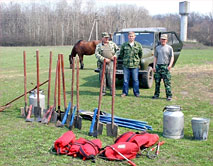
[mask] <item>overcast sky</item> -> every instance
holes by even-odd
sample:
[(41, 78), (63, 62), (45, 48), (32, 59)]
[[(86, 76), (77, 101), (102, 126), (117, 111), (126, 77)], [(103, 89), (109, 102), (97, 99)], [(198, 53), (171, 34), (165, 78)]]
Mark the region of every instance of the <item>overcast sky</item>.
[[(107, 5), (113, 5), (130, 4), (139, 6), (143, 6), (144, 8), (148, 10), (150, 15), (162, 14), (166, 14), (170, 13), (175, 14), (179, 13), (179, 2), (183, 2), (185, 0), (91, 0), (96, 2), (97, 7), (103, 7)], [(213, 13), (213, 0), (188, 0), (189, 3), (190, 1), (190, 11), (193, 12), (197, 12), (202, 14), (206, 14)], [(53, 2), (60, 1), (58, 0), (0, 0), (0, 2), (10, 2), (8, 1), (17, 2), (22, 2), (20, 3), (27, 2), (33, 2), (31, 1), (38, 2), (42, 2), (46, 1)], [(74, 0), (67, 0), (67, 2), (71, 2)], [(84, 2), (87, 1), (92, 1), (90, 0), (83, 0)]]

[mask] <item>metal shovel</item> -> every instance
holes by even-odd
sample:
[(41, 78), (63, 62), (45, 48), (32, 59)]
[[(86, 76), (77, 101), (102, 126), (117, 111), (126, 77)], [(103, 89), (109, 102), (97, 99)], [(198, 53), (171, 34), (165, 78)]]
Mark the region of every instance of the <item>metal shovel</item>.
[(50, 107), (49, 109), (50, 105), (50, 91), (51, 79), (51, 75), (52, 61), (52, 52), (50, 52), (49, 68), (49, 74), (48, 89), (48, 98), (47, 105), (47, 109), (44, 109), (44, 113), (45, 113), (42, 119), (41, 123), (46, 123), (47, 121), (47, 116), (48, 116), (50, 112)]
[(61, 64), (62, 78), (63, 91), (64, 107), (65, 111), (64, 116), (62, 122), (61, 121), (57, 121), (57, 122), (56, 126), (59, 127), (63, 127), (65, 123), (67, 120), (68, 114), (70, 110), (71, 104), (70, 102), (68, 108), (67, 106), (66, 97), (65, 82), (64, 67), (64, 65), (63, 54), (60, 54), (61, 58), (60, 57), (61, 61)]
[(72, 117), (74, 122), (74, 120), (75, 112), (73, 115), (73, 93), (74, 87), (75, 73), (75, 57), (73, 57), (73, 59), (72, 63), (73, 61), (72, 66), (73, 66), (72, 69), (72, 75), (71, 90), (71, 104), (70, 115), (68, 117), (67, 121), (67, 125), (70, 130), (72, 130), (73, 124), (73, 123), (72, 121), (71, 123)]
[(21, 113), (22, 117), (26, 117), (27, 115), (28, 110), (27, 101), (27, 89), (26, 84), (27, 80), (26, 73), (26, 53), (24, 50), (23, 54), (23, 58), (24, 68), (24, 98), (25, 104), (24, 109), (22, 106), (21, 109)]
[[(62, 120), (62, 116), (60, 115), (62, 115), (61, 108), (61, 87), (60, 78), (61, 80), (60, 76), (60, 72), (61, 68), (60, 70), (61, 62), (61, 54), (58, 54), (58, 62), (59, 60), (58, 69), (58, 103), (57, 116), (58, 114), (57, 120), (60, 121)], [(56, 122), (59, 123), (61, 122)]]
[(56, 70), (55, 81), (54, 96), (54, 104), (51, 108), (50, 106), (50, 110), (49, 108), (50, 112), (47, 117), (43, 122), (43, 123), (48, 124), (50, 121), (54, 123), (57, 121), (56, 105), (56, 98), (57, 88), (58, 74), (58, 63), (59, 63), (57, 60)]
[(111, 123), (108, 123), (106, 127), (107, 127), (107, 136), (111, 136), (116, 137), (118, 136), (118, 126), (114, 124), (114, 102), (115, 92), (115, 88), (116, 72), (116, 57), (114, 57), (113, 66), (113, 73), (112, 88), (112, 101), (111, 116)]
[(57, 101), (56, 97), (57, 93), (57, 88), (58, 74), (58, 68), (60, 61), (59, 63), (59, 59), (57, 62), (56, 71), (55, 82), (54, 97), (54, 105), (52, 111), (51, 109), (52, 114), (51, 112), (49, 119), (47, 119), (54, 123), (57, 121), (57, 117), (56, 106), (56, 99)]
[(25, 121), (28, 122), (33, 122), (34, 120), (34, 118), (30, 118), (32, 113), (32, 105), (30, 105), (29, 108), (26, 119)]
[(41, 112), (42, 110), (40, 106), (39, 91), (39, 52), (37, 49), (36, 53), (36, 57), (37, 67), (37, 106), (34, 107), (34, 116), (37, 122), (41, 122)]
[(74, 120), (74, 127), (79, 129), (80, 131), (82, 127), (82, 118), (79, 114), (79, 59), (77, 56), (76, 61), (77, 65), (76, 80), (76, 91), (77, 95), (76, 93), (77, 99), (77, 115)]
[(106, 60), (104, 59), (102, 71), (101, 80), (100, 90), (99, 95), (98, 110), (96, 120), (95, 126), (93, 134), (94, 137), (97, 137), (98, 135), (102, 135), (103, 127), (103, 123), (101, 123), (99, 118), (100, 116), (101, 104), (102, 96), (104, 81), (105, 72), (106, 64)]

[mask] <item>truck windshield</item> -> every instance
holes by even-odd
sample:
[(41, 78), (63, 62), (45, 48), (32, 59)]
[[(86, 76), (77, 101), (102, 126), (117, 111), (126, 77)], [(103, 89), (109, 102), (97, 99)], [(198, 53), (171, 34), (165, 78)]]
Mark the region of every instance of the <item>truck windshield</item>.
[[(150, 32), (135, 32), (136, 38), (134, 39), (143, 45), (141, 46), (146, 46), (150, 47), (151, 46), (152, 48), (154, 41), (154, 33)], [(119, 46), (123, 44), (123, 43), (128, 41), (128, 32), (124, 32), (120, 33), (115, 33), (113, 37), (113, 42), (114, 42)]]

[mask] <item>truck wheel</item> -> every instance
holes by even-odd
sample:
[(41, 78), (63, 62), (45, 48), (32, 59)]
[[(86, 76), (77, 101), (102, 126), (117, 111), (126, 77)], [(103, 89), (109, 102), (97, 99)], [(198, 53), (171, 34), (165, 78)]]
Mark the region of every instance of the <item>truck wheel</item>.
[(141, 87), (146, 89), (150, 89), (152, 87), (153, 81), (153, 76), (154, 74), (151, 66), (149, 66), (147, 70), (147, 72), (142, 73), (140, 84)]

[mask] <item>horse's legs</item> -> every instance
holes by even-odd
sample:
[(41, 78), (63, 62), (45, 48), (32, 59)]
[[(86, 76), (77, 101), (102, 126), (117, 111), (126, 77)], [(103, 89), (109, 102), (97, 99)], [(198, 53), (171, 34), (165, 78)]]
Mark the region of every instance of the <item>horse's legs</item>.
[(71, 70), (72, 68), (72, 66), (73, 58), (71, 54), (69, 56), (70, 68)]
[(80, 54), (79, 56), (81, 67), (82, 70), (84, 67), (83, 59), (83, 55)]

